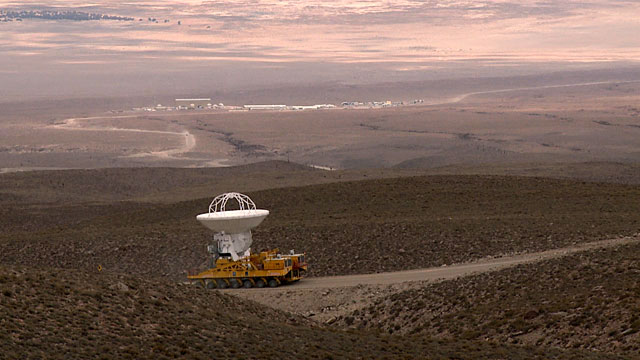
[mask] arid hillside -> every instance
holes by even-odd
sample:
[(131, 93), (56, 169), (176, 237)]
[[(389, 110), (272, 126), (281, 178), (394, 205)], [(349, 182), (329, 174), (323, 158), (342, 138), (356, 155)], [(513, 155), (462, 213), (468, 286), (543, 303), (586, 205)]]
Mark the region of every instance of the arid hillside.
[(425, 286), (397, 293), (379, 300), (365, 309), (341, 318), (337, 323), (343, 326), (364, 329), (379, 329), (386, 333), (417, 334), (430, 337), (477, 340), (481, 339), (505, 343), (585, 349), (625, 354), (637, 358), (640, 344), (640, 245), (635, 244), (612, 249), (603, 249), (504, 270)]
[(345, 331), (324, 327), (305, 319), (231, 296), (190, 286), (132, 276), (82, 272), (51, 268), (44, 270), (0, 265), (0, 350), (6, 358), (49, 358), (53, 359), (130, 358), (165, 359), (181, 357), (200, 359), (281, 359), (285, 357), (300, 357), (312, 359), (400, 358), (465, 359), (557, 359), (611, 359), (611, 355), (594, 354), (581, 351), (568, 351), (461, 340), (435, 340), (420, 336), (399, 337), (366, 331)]
[[(287, 163), (273, 162), (226, 169), (107, 169), (1, 174), (0, 204), (0, 347), (8, 357), (54, 357), (67, 358), (108, 357), (279, 358), (284, 355), (319, 359), (336, 358), (532, 359), (591, 359), (632, 358), (636, 336), (637, 246), (580, 254), (475, 277), (402, 288), (392, 287), (373, 296), (362, 293), (366, 288), (353, 289), (352, 294), (376, 301), (329, 324), (317, 322), (296, 306), (297, 315), (224, 293), (183, 284), (185, 270), (206, 265), (205, 245), (211, 241), (211, 233), (195, 221), (195, 215), (205, 211), (213, 195), (236, 189), (248, 193), (258, 205), (272, 213), (254, 233), (254, 248), (275, 247), (305, 251), (311, 264), (311, 276), (358, 274), (429, 267), (556, 248), (640, 232), (639, 185), (500, 175), (425, 175), (416, 170), (322, 171)], [(318, 296), (304, 291), (294, 296)], [(593, 181), (600, 173), (587, 171)]]
[[(640, 226), (640, 187), (629, 185), (593, 183), (526, 177), (492, 176), (418, 176), (400, 178), (353, 181), (255, 191), (248, 193), (260, 207), (271, 210), (271, 214), (261, 226), (254, 231), (254, 250), (269, 247), (306, 251), (312, 261), (311, 276), (365, 273), (428, 267), (526, 251), (537, 251), (639, 232)], [(206, 211), (211, 198), (221, 192), (231, 190), (231, 183), (211, 188), (209, 197), (176, 202), (177, 195), (168, 190), (163, 202), (119, 201), (128, 193), (144, 199), (149, 193), (156, 197), (172, 184), (180, 186), (181, 176), (159, 169), (145, 169), (151, 175), (145, 179), (142, 171), (123, 170), (123, 177), (116, 170), (82, 172), (77, 182), (72, 176), (66, 184), (54, 183), (62, 189), (59, 193), (52, 191), (52, 182), (65, 172), (10, 174), (5, 179), (5, 206), (1, 208), (0, 262), (7, 264), (92, 270), (99, 265), (112, 272), (176, 279), (184, 279), (184, 270), (204, 266), (208, 260), (204, 248), (211, 240), (211, 234), (194, 219), (196, 215)], [(259, 171), (253, 175), (239, 175), (245, 181), (261, 187), (264, 172)], [(326, 173), (302, 169), (287, 179), (311, 177)], [(200, 174), (201, 178), (185, 176), (185, 181), (205, 183), (208, 175)], [(52, 196), (46, 201), (40, 201), (36, 184), (42, 184), (43, 197)], [(223, 170), (230, 173), (241, 172), (242, 168)], [(68, 193), (67, 201), (58, 195)], [(154, 176), (159, 172), (165, 173), (165, 177)]]

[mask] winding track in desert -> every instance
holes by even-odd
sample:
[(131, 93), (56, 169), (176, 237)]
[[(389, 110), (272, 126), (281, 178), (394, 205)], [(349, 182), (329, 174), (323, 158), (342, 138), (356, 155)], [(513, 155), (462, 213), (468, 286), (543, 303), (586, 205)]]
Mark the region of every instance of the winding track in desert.
[(140, 117), (140, 115), (119, 115), (117, 116), (99, 116), (80, 118), (69, 118), (62, 121), (62, 123), (51, 125), (51, 128), (67, 130), (86, 131), (106, 131), (127, 132), (172, 135), (183, 137), (185, 142), (183, 146), (176, 148), (167, 150), (151, 152), (146, 152), (130, 155), (130, 157), (137, 157), (150, 156), (162, 158), (171, 158), (176, 159), (176, 156), (189, 152), (196, 146), (196, 137), (188, 131), (178, 132), (129, 128), (108, 127), (94, 126), (81, 126), (77, 124), (80, 121), (87, 121), (101, 119), (112, 119), (135, 118)]
[[(82, 126), (77, 124), (80, 121), (87, 121), (101, 119), (113, 119), (136, 118), (141, 116), (137, 114), (133, 115), (95, 116), (94, 117), (74, 118), (65, 119), (60, 123), (49, 126), (54, 129), (84, 131), (102, 131), (133, 132), (155, 134), (172, 135), (179, 136), (184, 138), (184, 145), (173, 149), (160, 151), (142, 152), (128, 157), (144, 157), (148, 156), (166, 159), (197, 160), (207, 160), (205, 159), (198, 159), (178, 157), (194, 149), (196, 145), (196, 137), (188, 131), (178, 132), (132, 128), (105, 127), (86, 125)], [(591, 86), (596, 85), (633, 83), (640, 82), (640, 80), (614, 80), (612, 81), (606, 81), (553, 85), (513, 88), (481, 91), (466, 93), (439, 101), (429, 102), (422, 104), (427, 106), (452, 104), (460, 102), (469, 97), (476, 95), (503, 93), (509, 92), (572, 87)], [(196, 114), (190, 113), (175, 114), (154, 114), (154, 116), (192, 116)]]
[[(590, 250), (640, 242), (640, 233), (635, 236), (623, 237), (580, 244), (569, 247), (554, 249), (547, 251), (494, 258), (487, 258), (473, 262), (430, 268), (403, 271), (368, 274), (306, 278), (292, 285), (280, 287), (275, 289), (306, 289), (350, 287), (361, 285), (388, 285), (409, 282), (430, 282), (446, 280), (474, 274), (495, 271), (520, 264), (538, 262), (549, 259), (556, 258), (576, 253)], [(273, 291), (274, 289), (255, 289), (249, 291)], [(248, 291), (244, 289), (239, 290), (224, 290), (227, 291)]]
[(549, 85), (529, 87), (510, 88), (504, 89), (491, 90), (472, 92), (459, 95), (440, 101), (424, 103), (424, 105), (441, 105), (457, 103), (467, 98), (475, 95), (494, 94), (521, 91), (549, 89), (573, 87), (591, 86), (598, 85), (617, 84), (636, 83), (640, 82), (640, 80), (615, 80), (613, 81), (606, 81), (592, 82), (568, 84), (553, 85)]
[(294, 284), (275, 288), (251, 289), (231, 289), (221, 290), (230, 295), (255, 301), (264, 305), (303, 316), (313, 317), (314, 321), (332, 323), (337, 317), (347, 315), (376, 301), (407, 289), (420, 288), (428, 284), (478, 274), (491, 272), (523, 264), (533, 264), (549, 259), (557, 258), (590, 250), (640, 242), (640, 233), (633, 236), (604, 240), (541, 252), (483, 259), (473, 262), (431, 268), (383, 273), (311, 278), (306, 278)]

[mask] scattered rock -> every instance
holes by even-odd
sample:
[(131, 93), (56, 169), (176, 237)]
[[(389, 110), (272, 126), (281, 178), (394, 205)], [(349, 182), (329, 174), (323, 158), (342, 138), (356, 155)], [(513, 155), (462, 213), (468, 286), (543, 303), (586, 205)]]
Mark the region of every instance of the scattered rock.
[(535, 318), (539, 315), (538, 311), (534, 310), (529, 310), (531, 311), (526, 312), (523, 317), (526, 320), (530, 320)]
[(124, 292), (129, 291), (129, 287), (125, 284), (122, 282), (118, 282), (108, 287), (110, 288), (110, 289)]

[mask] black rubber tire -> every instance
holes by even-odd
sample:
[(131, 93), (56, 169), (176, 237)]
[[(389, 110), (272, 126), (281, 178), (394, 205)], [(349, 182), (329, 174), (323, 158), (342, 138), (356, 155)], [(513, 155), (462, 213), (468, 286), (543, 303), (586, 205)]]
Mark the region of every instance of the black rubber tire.
[(257, 279), (259, 280), (256, 280), (255, 285), (256, 288), (262, 288), (266, 286), (265, 282), (261, 279)]
[(244, 280), (243, 283), (243, 287), (246, 288), (251, 288), (253, 287), (253, 283), (249, 280)]
[(224, 289), (228, 287), (227, 282), (221, 279), (218, 279), (217, 282), (217, 287), (220, 289)]
[(270, 279), (268, 283), (269, 287), (272, 287), (273, 288), (278, 286), (279, 285), (277, 281), (278, 280), (272, 279)]
[(217, 284), (216, 284), (215, 280), (206, 280), (205, 285), (207, 289), (213, 289), (217, 288)]
[(241, 287), (242, 285), (242, 281), (238, 279), (232, 279), (230, 280), (231, 288), (236, 289)]

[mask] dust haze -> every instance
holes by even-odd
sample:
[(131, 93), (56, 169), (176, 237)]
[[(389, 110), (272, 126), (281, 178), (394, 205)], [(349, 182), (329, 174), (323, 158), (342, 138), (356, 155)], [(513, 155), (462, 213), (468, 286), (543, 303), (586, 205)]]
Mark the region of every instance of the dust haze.
[[(640, 353), (640, 43), (640, 2), (628, 0), (371, 0), (81, 1), (0, 1), (0, 354), (9, 358), (86, 358), (344, 359), (370, 358), (495, 359), (632, 359)], [(240, 240), (252, 239), (253, 257), (229, 261), (211, 232), (195, 220), (217, 194), (242, 191), (270, 215), (250, 232), (244, 220), (257, 218), (251, 210), (217, 218), (243, 224)]]
[(36, 11), (69, 11), (116, 16), (131, 20), (82, 21), (33, 17), (0, 17), (0, 34), (0, 84), (0, 101), (47, 97), (144, 96), (246, 91), (284, 85), (305, 85), (323, 83), (360, 84), (454, 78), (522, 75), (556, 71), (635, 66), (640, 56), (637, 32), (640, 22), (640, 4), (632, 1), (412, 1), (309, 1), (301, 2), (261, 0), (256, 2), (236, 1), (212, 2), (189, 1), (175, 2), (111, 2), (89, 3), (80, 1), (26, 2), (0, 1), (0, 10), (5, 12)]

